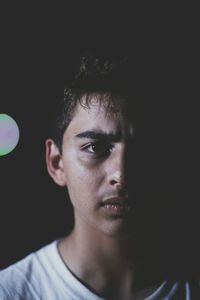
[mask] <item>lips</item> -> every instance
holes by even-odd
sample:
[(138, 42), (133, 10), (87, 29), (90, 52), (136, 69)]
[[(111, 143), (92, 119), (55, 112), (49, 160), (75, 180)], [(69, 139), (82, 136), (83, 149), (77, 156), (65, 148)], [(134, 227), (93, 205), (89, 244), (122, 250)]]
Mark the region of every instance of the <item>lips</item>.
[(124, 216), (130, 211), (131, 207), (127, 197), (111, 197), (104, 199), (104, 201), (102, 203), (102, 207), (104, 212), (109, 215), (114, 215), (120, 217), (120, 218)]
[(108, 205), (116, 205), (123, 206), (127, 206), (129, 205), (128, 200), (128, 198), (126, 197), (110, 197), (106, 199), (102, 202), (102, 204), (103, 206)]

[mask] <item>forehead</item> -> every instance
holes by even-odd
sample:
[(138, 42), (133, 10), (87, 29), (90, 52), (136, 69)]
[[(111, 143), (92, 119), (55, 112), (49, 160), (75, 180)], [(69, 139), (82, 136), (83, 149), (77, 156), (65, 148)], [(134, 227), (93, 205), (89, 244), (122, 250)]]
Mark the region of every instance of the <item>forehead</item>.
[(70, 134), (70, 133), (74, 134), (86, 130), (97, 130), (110, 133), (111, 132), (124, 134), (128, 133), (132, 135), (135, 127), (134, 124), (134, 120), (127, 115), (123, 109), (118, 106), (117, 110), (115, 109), (108, 109), (106, 105), (102, 102), (100, 102), (98, 98), (94, 97), (90, 99), (89, 105), (84, 105), (87, 103), (82, 102), (81, 104), (77, 104), (74, 115), (67, 129), (66, 128), (66, 133)]

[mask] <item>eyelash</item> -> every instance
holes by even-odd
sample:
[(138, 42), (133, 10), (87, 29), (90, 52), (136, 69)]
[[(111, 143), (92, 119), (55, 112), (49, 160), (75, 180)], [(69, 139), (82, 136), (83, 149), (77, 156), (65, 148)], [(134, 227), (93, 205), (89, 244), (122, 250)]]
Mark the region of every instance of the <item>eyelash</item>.
[[(114, 146), (108, 143), (98, 142), (92, 142), (94, 143), (90, 143), (83, 147), (82, 150), (88, 152), (88, 153), (97, 157), (103, 157), (109, 155), (113, 147)], [(95, 151), (94, 148), (91, 152), (91, 150), (88, 150), (92, 147), (100, 147), (100, 150)]]

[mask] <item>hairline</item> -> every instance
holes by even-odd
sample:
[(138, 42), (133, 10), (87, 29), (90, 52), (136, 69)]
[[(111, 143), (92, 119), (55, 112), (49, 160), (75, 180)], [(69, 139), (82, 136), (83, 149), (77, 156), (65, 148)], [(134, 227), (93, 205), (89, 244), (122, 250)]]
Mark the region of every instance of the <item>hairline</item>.
[(123, 108), (124, 104), (123, 102), (126, 98), (126, 96), (122, 94), (116, 93), (111, 92), (113, 91), (109, 91), (107, 92), (86, 92), (80, 93), (76, 100), (75, 106), (72, 110), (70, 120), (63, 129), (62, 140), (62, 142), (59, 148), (60, 153), (62, 154), (63, 138), (64, 134), (74, 117), (79, 106), (80, 106), (84, 109), (90, 109), (94, 102), (97, 104), (100, 104), (100, 108), (102, 107), (108, 117), (115, 117), (119, 116), (119, 114), (123, 112)]

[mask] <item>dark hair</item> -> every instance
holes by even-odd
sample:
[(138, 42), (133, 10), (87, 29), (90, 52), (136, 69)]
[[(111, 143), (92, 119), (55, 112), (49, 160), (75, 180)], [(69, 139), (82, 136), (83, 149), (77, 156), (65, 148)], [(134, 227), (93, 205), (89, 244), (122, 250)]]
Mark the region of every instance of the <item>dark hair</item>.
[[(113, 113), (123, 106), (130, 105), (129, 101), (133, 102), (133, 94), (135, 95), (137, 85), (133, 73), (133, 67), (128, 57), (122, 56), (109, 57), (104, 55), (95, 55), (90, 53), (86, 53), (79, 58), (73, 77), (64, 89), (64, 94), (57, 109), (54, 123), (53, 138), (61, 153), (62, 153), (62, 143), (63, 135), (72, 118), (78, 103), (83, 106), (89, 107), (91, 98), (92, 99), (95, 95), (101, 104), (105, 105), (107, 112), (111, 112)], [(84, 103), (82, 102), (84, 97)]]

